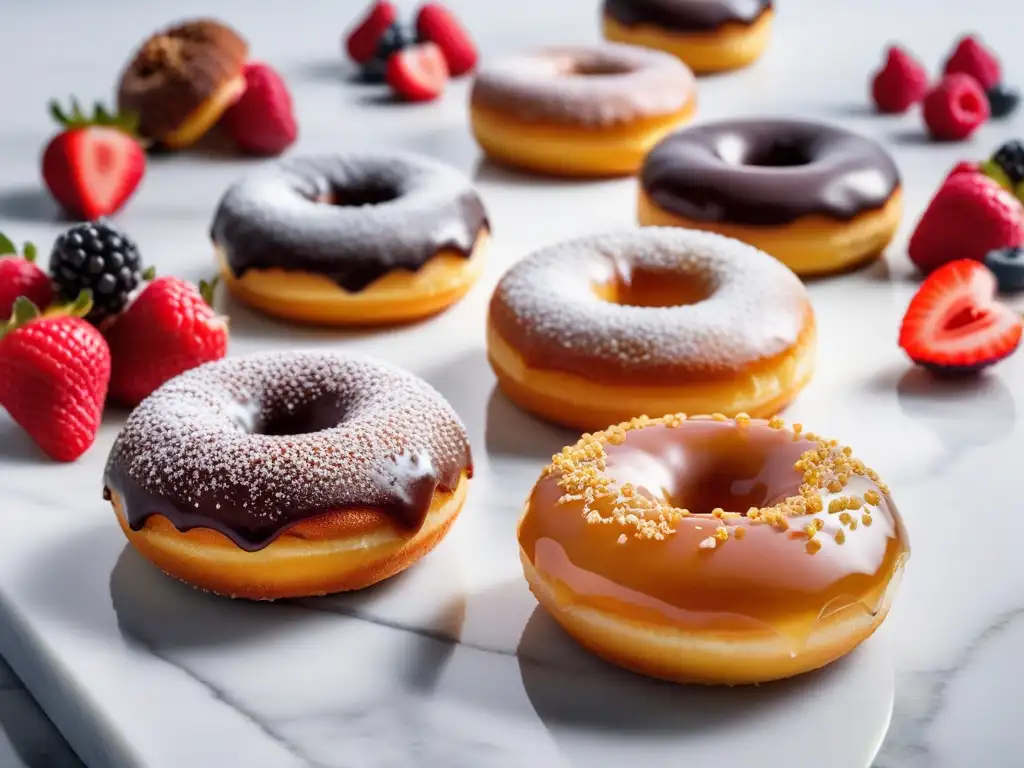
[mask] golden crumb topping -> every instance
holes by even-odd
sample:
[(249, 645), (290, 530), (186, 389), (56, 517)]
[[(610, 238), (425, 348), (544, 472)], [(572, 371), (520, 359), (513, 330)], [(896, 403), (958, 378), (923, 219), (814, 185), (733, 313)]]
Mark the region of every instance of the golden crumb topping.
[[(634, 538), (662, 540), (676, 532), (676, 526), (692, 512), (645, 495), (629, 482), (617, 484), (607, 475), (605, 444), (621, 445), (631, 431), (660, 426), (672, 429), (680, 427), (687, 419), (686, 414), (674, 414), (655, 419), (642, 416), (593, 434), (584, 434), (578, 442), (553, 456), (544, 474), (556, 476), (559, 487), (564, 491), (558, 504), (582, 502), (582, 513), (590, 524), (611, 524), (630, 529)], [(750, 507), (745, 516), (748, 525), (769, 525), (779, 530), (790, 529), (789, 519), (824, 512), (838, 516), (839, 522), (850, 531), (856, 530), (859, 521), (850, 513), (865, 510), (859, 517), (864, 526), (871, 526), (872, 518), (865, 507), (877, 507), (888, 489), (875, 472), (854, 457), (851, 448), (803, 430), (802, 424), (794, 424), (788, 429), (794, 440), (804, 440), (812, 444), (793, 465), (803, 476), (797, 493), (770, 507)], [(747, 532), (743, 526), (730, 526), (729, 521), (744, 518), (742, 514), (716, 507), (710, 514), (711, 519), (718, 522), (713, 535), (703, 538), (698, 547), (711, 550), (733, 539), (742, 540)], [(822, 546), (817, 534), (826, 526), (822, 518), (813, 518), (792, 536), (804, 541), (808, 554), (815, 554)], [(859, 495), (842, 495), (832, 498), (825, 507), (821, 494), (841, 494), (853, 476), (864, 476), (878, 486)], [(745, 414), (739, 414), (732, 420), (738, 428), (748, 428), (752, 420)], [(787, 428), (781, 419), (773, 418), (767, 423), (770, 428), (780, 430)], [(833, 537), (836, 543), (843, 544), (847, 535), (841, 528)], [(710, 419), (720, 422), (730, 420), (720, 414), (713, 414)], [(627, 540), (624, 532), (618, 539), (620, 544)]]

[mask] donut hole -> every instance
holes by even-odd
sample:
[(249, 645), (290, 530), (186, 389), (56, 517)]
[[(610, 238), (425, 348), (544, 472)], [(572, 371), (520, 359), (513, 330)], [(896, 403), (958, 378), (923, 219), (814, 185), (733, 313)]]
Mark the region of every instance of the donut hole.
[(571, 61), (563, 73), (564, 75), (578, 77), (591, 77), (625, 75), (635, 70), (623, 62), (602, 60)]
[(717, 147), (717, 155), (728, 164), (736, 166), (775, 168), (785, 168), (805, 166), (813, 162), (811, 148), (804, 142), (782, 138), (765, 141), (746, 142), (736, 137), (724, 137)]
[(269, 408), (253, 426), (252, 433), (272, 436), (296, 436), (312, 434), (336, 427), (344, 420), (347, 410), (337, 394), (329, 393), (321, 397), (299, 404), (282, 404), (276, 407)]
[(340, 207), (359, 207), (384, 204), (396, 200), (401, 196), (396, 186), (382, 182), (368, 181), (360, 185), (332, 188), (329, 194), (319, 199), (318, 202), (329, 205)]
[(634, 269), (625, 274), (619, 273), (610, 281), (593, 285), (593, 291), (603, 301), (622, 306), (657, 308), (677, 307), (697, 304), (709, 298), (713, 292), (713, 286), (705, 277), (652, 270)]

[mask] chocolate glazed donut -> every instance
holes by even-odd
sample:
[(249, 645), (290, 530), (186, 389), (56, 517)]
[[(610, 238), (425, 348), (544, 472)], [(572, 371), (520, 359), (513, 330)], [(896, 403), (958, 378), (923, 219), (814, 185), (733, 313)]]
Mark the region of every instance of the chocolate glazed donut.
[(439, 311), (465, 293), (483, 268), (480, 254), (490, 228), (484, 207), (470, 181), (454, 169), (430, 159), (404, 154), (344, 154), (296, 158), (267, 166), (236, 183), (222, 196), (210, 232), (229, 288), (241, 298), (266, 312), (294, 320), (332, 324), (392, 322), (415, 319)]
[(675, 55), (682, 60), (696, 73), (708, 73), (740, 68), (749, 65), (762, 54), (768, 43), (774, 13), (772, 0), (605, 0), (603, 7), (603, 22), (605, 38), (613, 41), (659, 49)]
[(722, 121), (686, 129), (667, 137), (648, 154), (640, 174), (639, 223), (680, 226), (717, 232), (750, 243), (775, 256), (803, 276), (839, 271), (879, 256), (896, 231), (902, 210), (901, 176), (893, 160), (877, 142), (840, 128), (819, 123), (782, 119)]

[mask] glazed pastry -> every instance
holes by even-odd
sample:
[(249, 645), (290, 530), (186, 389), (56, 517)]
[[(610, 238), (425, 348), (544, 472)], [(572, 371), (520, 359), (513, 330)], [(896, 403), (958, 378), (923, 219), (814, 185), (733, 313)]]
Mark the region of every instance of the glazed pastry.
[(474, 136), (487, 155), (499, 162), (541, 173), (564, 176), (611, 176), (632, 174), (638, 169), (647, 151), (663, 136), (692, 117), (697, 103), (693, 75), (682, 63), (667, 54), (628, 46), (608, 44), (600, 46), (549, 49), (500, 60), (484, 67), (475, 78), (471, 93), (471, 123)]
[(671, 226), (708, 230), (746, 242), (778, 258), (800, 276), (816, 276), (847, 270), (877, 259), (898, 229), (903, 208), (901, 180), (894, 161), (878, 143), (837, 127), (794, 120), (747, 120), (712, 123), (685, 129), (666, 138), (648, 154), (640, 174), (638, 217), (642, 225)]
[(584, 646), (613, 663), (641, 673), (674, 681), (711, 684), (749, 684), (784, 678), (819, 668), (850, 652), (874, 632), (886, 617), (910, 553), (905, 527), (885, 483), (846, 448), (776, 420), (756, 421), (743, 416), (690, 418), (680, 415), (651, 420), (643, 417), (585, 437), (556, 456), (535, 485), (518, 528), (521, 562), (534, 595), (559, 623)]
[(286, 353), (227, 359), (196, 368), (168, 382), (133, 411), (110, 453), (104, 479), (105, 492), (129, 541), (144, 556), (167, 573), (197, 587), (230, 596), (263, 599), (316, 595), (365, 587), (407, 568), (441, 540), (461, 510), (473, 468), (465, 429), (448, 403), (426, 383), (403, 371), (367, 359), (315, 353)]
[(749, 65), (759, 58), (768, 44), (774, 12), (772, 0), (605, 0), (603, 7), (603, 21), (604, 35), (608, 40), (663, 50), (677, 56), (698, 74), (738, 69)]
[(674, 410), (772, 415), (789, 403), (812, 377), (816, 342), (814, 315), (806, 291), (799, 279), (779, 262), (745, 244), (709, 233), (650, 228), (616, 235), (584, 238), (542, 250), (513, 266), (500, 281), (491, 300), (488, 325), (488, 355), (502, 391), (516, 404), (553, 422), (590, 431), (646, 413)]
[(409, 321), (435, 314), (463, 297), (482, 272), (489, 227), (483, 204), (469, 180), (455, 170), (433, 160), (407, 155), (341, 155), (297, 158), (262, 167), (232, 186), (224, 195), (215, 214), (211, 234), (226, 284), (240, 299), (265, 312), (294, 321), (330, 325), (370, 325)]
[(199, 19), (179, 24), (151, 36), (136, 53), (122, 74), (118, 91), (118, 109), (137, 114), (139, 135), (146, 141), (177, 149), (192, 145), (207, 133), (245, 89), (243, 69), (248, 53), (247, 42), (229, 27), (213, 19)]

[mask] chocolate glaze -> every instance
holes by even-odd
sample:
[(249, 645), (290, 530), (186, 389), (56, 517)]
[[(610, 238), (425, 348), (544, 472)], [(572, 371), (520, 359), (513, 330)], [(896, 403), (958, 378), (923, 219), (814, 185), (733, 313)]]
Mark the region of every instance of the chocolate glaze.
[(283, 269), (324, 274), (348, 292), (358, 292), (395, 268), (417, 271), (441, 250), (452, 250), (469, 258), (480, 234), (489, 228), (484, 206), (468, 179), (454, 169), (433, 160), (406, 155), (367, 154), (295, 158), (261, 169), (236, 183), (223, 196), (211, 226), (211, 238), (224, 252), (229, 267), (238, 278), (250, 269)]
[(228, 359), (186, 373), (161, 388), (133, 412), (113, 448), (104, 474), (105, 498), (117, 493), (128, 525), (139, 531), (151, 515), (163, 515), (180, 531), (203, 528), (219, 531), (247, 552), (262, 549), (295, 524), (348, 509), (373, 509), (391, 518), (398, 529), (412, 535), (422, 526), (436, 489), (455, 490), (463, 473), (472, 475), (472, 460), (464, 429), (448, 403), (425, 383), (408, 373), (366, 359), (309, 353), (289, 353)]
[(604, 14), (625, 26), (649, 25), (678, 32), (703, 31), (713, 31), (728, 23), (751, 24), (774, 5), (772, 0), (604, 0)]
[(752, 225), (775, 226), (789, 223), (808, 214), (818, 214), (839, 220), (850, 220), (865, 211), (881, 208), (900, 186), (900, 174), (893, 160), (877, 142), (834, 126), (793, 120), (768, 119), (723, 121), (684, 129), (664, 139), (649, 152), (639, 177), (644, 190), (657, 205), (672, 214), (699, 221), (728, 222)]

